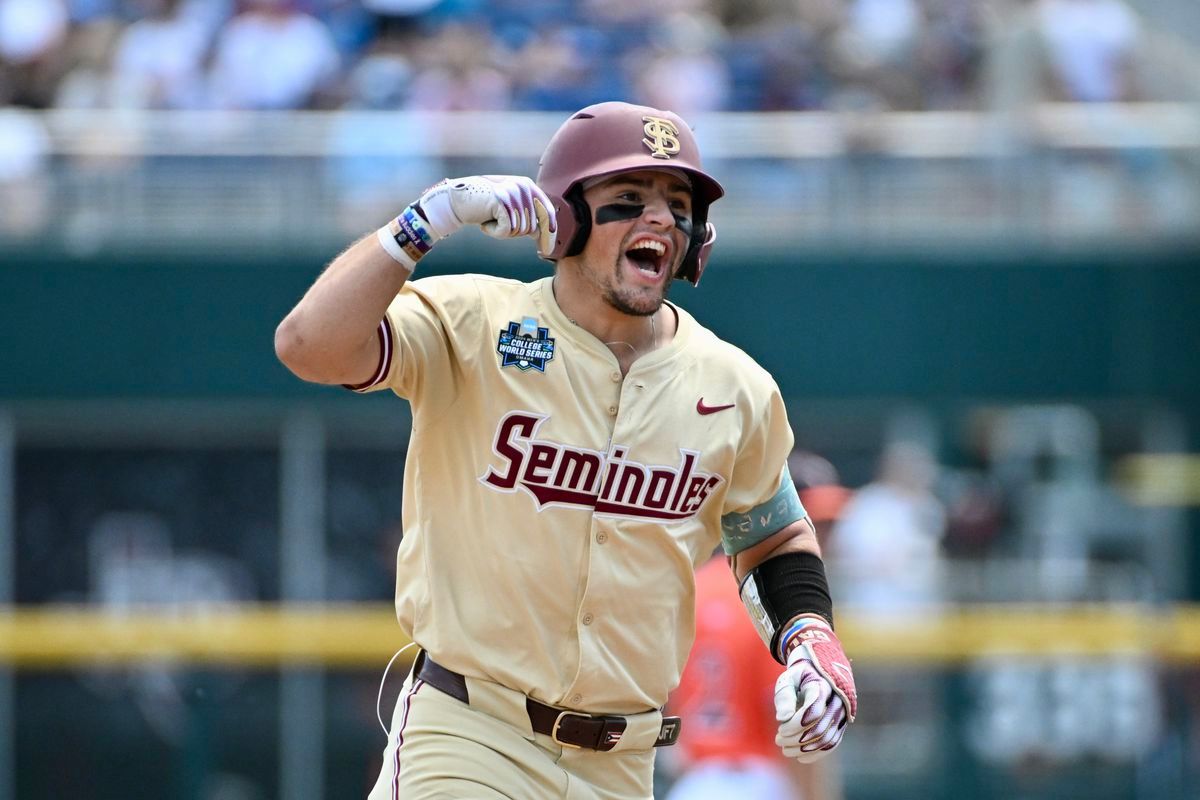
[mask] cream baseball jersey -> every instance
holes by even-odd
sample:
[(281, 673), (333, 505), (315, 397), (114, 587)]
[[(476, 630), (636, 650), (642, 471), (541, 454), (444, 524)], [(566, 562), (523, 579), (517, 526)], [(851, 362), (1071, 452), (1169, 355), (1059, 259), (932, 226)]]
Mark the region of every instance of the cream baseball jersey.
[(624, 377), (607, 346), (567, 318), (554, 300), (551, 277), (529, 283), (478, 275), (431, 277), (408, 283), (392, 302), (380, 328), (382, 358), (375, 378), (358, 391), (389, 388), (412, 404), (413, 429), (406, 461), (402, 539), (397, 558), (396, 606), (399, 623), (419, 645), (450, 670), (503, 684), (543, 702), (586, 712), (628, 714), (663, 706), (679, 678), (694, 635), (694, 571), (722, 540), (727, 552), (737, 552), (805, 516), (783, 465), (793, 441), (781, 397), (773, 379), (744, 353), (721, 340), (674, 305), (679, 322), (674, 340), (638, 359)]

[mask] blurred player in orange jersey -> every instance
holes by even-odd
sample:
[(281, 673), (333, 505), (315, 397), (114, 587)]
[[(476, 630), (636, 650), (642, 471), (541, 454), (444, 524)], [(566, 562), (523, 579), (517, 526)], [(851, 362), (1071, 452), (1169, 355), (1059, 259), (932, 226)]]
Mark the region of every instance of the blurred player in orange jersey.
[[(688, 721), (679, 741), (680, 776), (667, 796), (667, 800), (790, 800), (837, 800), (842, 796), (830, 758), (806, 765), (782, 757), (774, 738), (775, 712), (770, 681), (778, 674), (778, 663), (758, 645), (759, 637), (743, 610), (736, 581), (717, 556), (696, 572), (696, 639), (678, 688), (671, 694), (670, 708)], [(825, 458), (797, 449), (788, 459), (789, 470), (822, 545), (851, 492), (840, 484), (836, 470)]]

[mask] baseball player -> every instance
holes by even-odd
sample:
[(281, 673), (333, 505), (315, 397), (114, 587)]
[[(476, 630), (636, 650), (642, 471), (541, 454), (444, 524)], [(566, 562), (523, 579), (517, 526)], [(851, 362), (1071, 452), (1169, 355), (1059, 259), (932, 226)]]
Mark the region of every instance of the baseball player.
[[(543, 153), (536, 183), (523, 176), (471, 176), (437, 183), (376, 233), (362, 238), (334, 260), (278, 327), (275, 347), (282, 362), (302, 379), (364, 391), (389, 389), (412, 404), (413, 422), (404, 487), (404, 536), (397, 555), (396, 609), (399, 623), (421, 649), (394, 712), (381, 772), (369, 798), (649, 798), (655, 749), (677, 741), (682, 723), (661, 710), (683, 667), (694, 634), (694, 570), (722, 544), (764, 645), (784, 667), (775, 687), (776, 741), (785, 754), (807, 762), (835, 748), (857, 709), (853, 676), (832, 626), (832, 605), (814, 532), (784, 466), (793, 440), (774, 380), (741, 351), (722, 341), (665, 296), (674, 279), (698, 283), (715, 236), (708, 209), (724, 190), (703, 168), (692, 130), (672, 111), (605, 102), (576, 112), (558, 130)], [(409, 280), (420, 261), (438, 242), (466, 225), (497, 238), (532, 236), (555, 273), (529, 284), (479, 273)]]

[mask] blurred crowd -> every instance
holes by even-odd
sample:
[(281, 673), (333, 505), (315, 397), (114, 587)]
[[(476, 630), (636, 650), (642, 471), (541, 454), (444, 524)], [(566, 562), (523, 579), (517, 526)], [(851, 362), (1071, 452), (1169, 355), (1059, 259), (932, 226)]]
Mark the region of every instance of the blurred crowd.
[(661, 0), (652, 4), (636, 0), (0, 0), (0, 107), (65, 108), (242, 109), (571, 110), (600, 100), (623, 98), (689, 113), (717, 110), (895, 109), (900, 110), (971, 109), (984, 103), (986, 57), (990, 42), (1005, 31), (1016, 12), (1038, 33), (1056, 89), (1066, 100), (1126, 100), (1133, 92), (1126, 70), (1138, 37), (1138, 22), (1123, 0)]

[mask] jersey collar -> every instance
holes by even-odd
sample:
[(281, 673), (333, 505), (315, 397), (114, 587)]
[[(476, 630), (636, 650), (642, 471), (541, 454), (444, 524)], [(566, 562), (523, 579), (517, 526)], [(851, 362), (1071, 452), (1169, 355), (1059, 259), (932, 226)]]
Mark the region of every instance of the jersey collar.
[[(571, 321), (558, 305), (553, 293), (551, 276), (534, 282), (532, 294), (535, 303), (550, 324), (555, 335), (568, 339), (574, 344), (607, 360), (616, 363), (616, 356), (597, 338)], [(675, 335), (670, 342), (651, 353), (644, 355), (635, 362), (632, 371), (638, 371), (673, 359), (681, 353), (693, 332), (695, 321), (685, 310), (667, 300), (666, 305), (676, 313), (678, 323)]]

